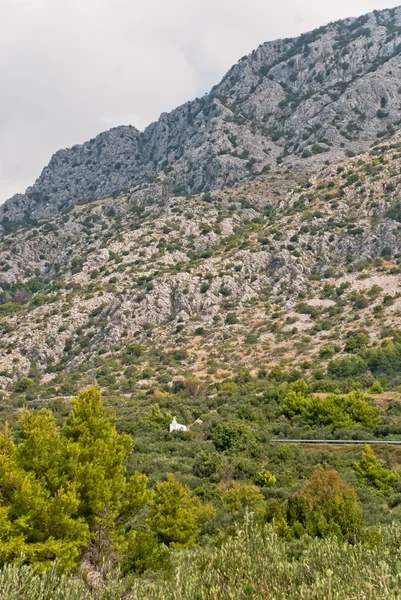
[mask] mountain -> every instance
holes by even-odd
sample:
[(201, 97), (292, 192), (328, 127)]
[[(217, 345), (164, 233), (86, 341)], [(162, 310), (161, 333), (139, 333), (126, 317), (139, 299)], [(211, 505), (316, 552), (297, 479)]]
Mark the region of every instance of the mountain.
[(314, 171), (327, 162), (334, 162), (367, 149), (372, 142), (395, 132), (401, 123), (401, 7), (336, 22), (293, 39), (284, 39), (266, 43), (239, 61), (207, 96), (187, 103), (168, 114), (162, 114), (159, 120), (141, 132), (130, 126), (112, 129), (81, 145), (57, 152), (34, 185), (23, 194), (17, 194), (0, 207), (0, 221), (4, 223), (52, 217), (76, 204), (90, 202), (146, 186), (156, 179), (176, 195), (226, 188), (268, 171)]
[[(178, 108), (141, 133), (131, 127), (116, 128), (81, 146), (58, 152), (26, 195), (13, 197), (1, 208), (3, 231), (0, 241), (0, 324), (3, 335), (0, 345), (0, 383), (8, 396), (21, 376), (34, 375), (33, 379), (56, 394), (62, 391), (57, 373), (74, 374), (77, 382), (92, 372), (101, 379), (105, 361), (114, 389), (126, 389), (124, 362), (128, 345), (134, 340), (150, 351), (142, 357), (145, 387), (161, 377), (170, 381), (188, 371), (210, 382), (234, 374), (238, 368), (253, 371), (281, 363), (300, 368), (305, 362), (326, 367), (317, 356), (326, 346), (341, 348), (357, 320), (372, 343), (397, 325), (401, 244), (399, 207), (401, 139), (397, 128), (400, 110), (399, 89), (401, 8), (337, 22), (295, 39), (268, 43), (238, 62), (208, 96)], [(166, 355), (154, 370), (157, 356)]]
[[(214, 585), (215, 597), (282, 597), (291, 571), (295, 597), (344, 597), (389, 598), (398, 584), (397, 553), (383, 550), (399, 546), (401, 514), (401, 126), (401, 8), (334, 23), (293, 40), (271, 41), (240, 61), (207, 96), (178, 108), (141, 133), (131, 127), (118, 127), (81, 146), (58, 152), (33, 187), (0, 207), (0, 523), (0, 589), (38, 590), (38, 598), (48, 598), (56, 588), (75, 598), (205, 598)], [(351, 555), (364, 557), (356, 566), (370, 574), (344, 578)], [(327, 577), (322, 552), (336, 565), (337, 578)], [(262, 586), (252, 573), (261, 573), (267, 564), (272, 566)], [(73, 569), (73, 578), (57, 578), (58, 569)], [(174, 416), (186, 430), (170, 431)], [(382, 561), (393, 578), (382, 579)], [(42, 571), (55, 559), (54, 570)]]

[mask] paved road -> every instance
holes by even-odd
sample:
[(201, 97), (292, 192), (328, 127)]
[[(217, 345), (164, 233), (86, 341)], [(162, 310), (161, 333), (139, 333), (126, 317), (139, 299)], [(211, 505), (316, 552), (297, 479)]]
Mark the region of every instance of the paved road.
[(368, 444), (370, 445), (375, 444), (384, 445), (382, 444), (391, 445), (401, 445), (401, 440), (318, 440), (296, 439), (271, 439), (268, 443), (276, 443), (311, 444), (320, 444), (324, 445), (329, 444)]

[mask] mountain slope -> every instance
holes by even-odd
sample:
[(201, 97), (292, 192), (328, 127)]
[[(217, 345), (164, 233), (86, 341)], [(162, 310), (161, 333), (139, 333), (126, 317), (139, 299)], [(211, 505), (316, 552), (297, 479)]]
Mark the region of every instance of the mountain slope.
[(112, 384), (132, 392), (138, 384), (127, 384), (124, 363), (129, 345), (135, 339), (145, 353), (141, 359), (144, 383), (163, 377), (169, 380), (191, 371), (202, 379), (220, 379), (241, 368), (255, 370), (280, 363), (300, 367), (308, 360), (312, 369), (325, 364), (318, 352), (327, 347), (341, 349), (350, 333), (359, 327), (373, 344), (384, 332), (397, 328), (401, 307), (401, 214), (399, 206), (401, 139), (398, 135), (361, 155), (326, 168), (309, 179), (306, 174), (261, 177), (235, 189), (184, 198), (172, 196), (157, 183), (145, 191), (75, 207), (66, 214), (35, 225), (27, 225), (4, 236), (0, 249), (2, 272), (0, 366), (2, 389), (13, 391), (15, 381), (34, 370), (47, 386), (60, 373), (75, 373), (77, 382), (95, 362), (100, 383), (105, 364)]
[(158, 179), (178, 194), (225, 188), (264, 171), (290, 168), (303, 171), (316, 169), (325, 162), (337, 161), (351, 153), (363, 151), (376, 139), (392, 133), (400, 126), (401, 22), (401, 7), (334, 23), (299, 37), (266, 43), (235, 65), (209, 95), (188, 103), (161, 117), (141, 133), (132, 127), (120, 127), (101, 134), (83, 145), (57, 152), (34, 185), (24, 194), (15, 195), (0, 208), (0, 219), (3, 223), (47, 218), (77, 203), (97, 200)]

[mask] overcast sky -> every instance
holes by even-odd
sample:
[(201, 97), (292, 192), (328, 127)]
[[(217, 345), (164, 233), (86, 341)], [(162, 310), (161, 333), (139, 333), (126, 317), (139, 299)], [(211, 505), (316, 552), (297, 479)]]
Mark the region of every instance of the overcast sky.
[(293, 36), (340, 18), (359, 15), (372, 10), (397, 6), (401, 1), (381, 0), (274, 0), (115, 0), (0, 0), (0, 203), (16, 192), (23, 192), (36, 178), (55, 150), (83, 142), (104, 130), (122, 124), (131, 124), (141, 129), (157, 118), (161, 113), (208, 91), (238, 59), (267, 40)]

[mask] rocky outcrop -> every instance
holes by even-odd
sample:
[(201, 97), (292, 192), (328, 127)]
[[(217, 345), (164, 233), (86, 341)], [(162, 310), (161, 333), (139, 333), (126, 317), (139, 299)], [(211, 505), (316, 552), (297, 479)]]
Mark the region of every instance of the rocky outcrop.
[(375, 140), (395, 131), (400, 126), (401, 24), (401, 7), (333, 23), (297, 38), (268, 42), (240, 61), (207, 96), (188, 103), (161, 117), (141, 133), (132, 127), (117, 127), (82, 145), (57, 152), (34, 185), (23, 194), (16, 195), (0, 207), (0, 220), (6, 228), (8, 222), (44, 219), (57, 214), (75, 204), (108, 197), (159, 178), (170, 185), (176, 193), (196, 192), (233, 185), (251, 175), (272, 169), (315, 169), (327, 162), (333, 162), (365, 149)]

